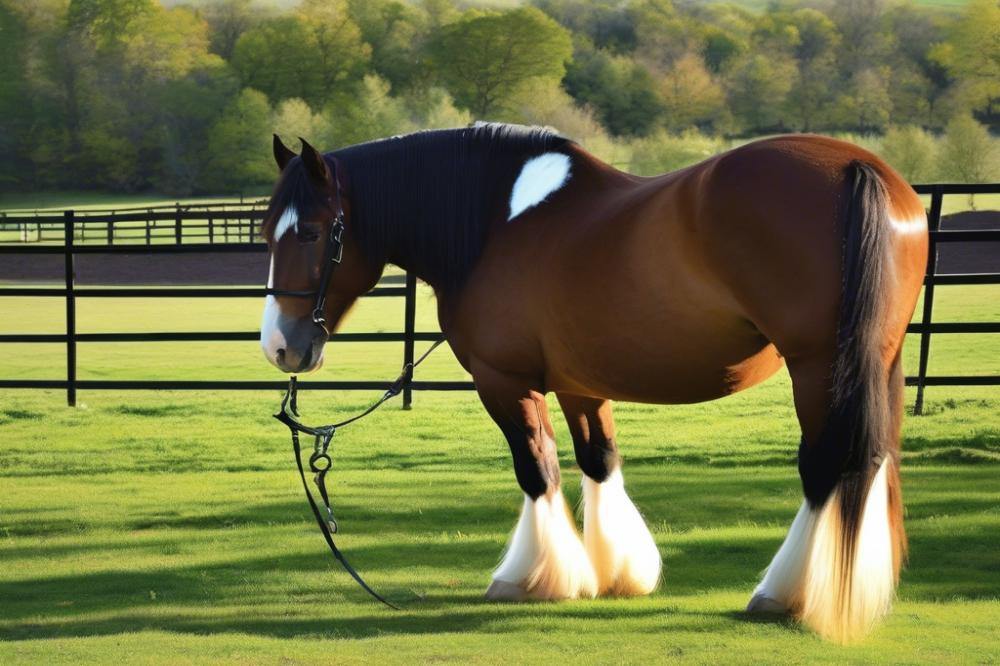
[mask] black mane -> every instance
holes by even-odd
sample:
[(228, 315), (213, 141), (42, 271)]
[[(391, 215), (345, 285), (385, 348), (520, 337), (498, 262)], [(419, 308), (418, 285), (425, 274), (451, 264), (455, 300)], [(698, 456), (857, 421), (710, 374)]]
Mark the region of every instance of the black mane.
[[(490, 222), (506, 219), (511, 189), (526, 160), (544, 153), (564, 149), (570, 141), (550, 129), (491, 123), (460, 129), (432, 130), (355, 145), (324, 155), (333, 167), (332, 156), (342, 165), (349, 188), (351, 211), (348, 225), (372, 263), (406, 261), (408, 267), (437, 288), (449, 291), (460, 287), (481, 255)], [(293, 204), (303, 219), (323, 204), (321, 194), (311, 185), (299, 159), (290, 162), (276, 188), (270, 209), (279, 213)]]

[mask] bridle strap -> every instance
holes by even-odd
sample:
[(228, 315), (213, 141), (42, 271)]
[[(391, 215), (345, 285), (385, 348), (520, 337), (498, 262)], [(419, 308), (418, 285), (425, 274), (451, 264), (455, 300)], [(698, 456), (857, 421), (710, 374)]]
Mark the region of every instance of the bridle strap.
[[(361, 587), (377, 600), (396, 610), (400, 609), (373, 590), (350, 564), (335, 544), (332, 535), (338, 532), (338, 525), (333, 514), (326, 486), (326, 475), (332, 467), (332, 459), (329, 453), (329, 447), (337, 430), (370, 414), (391, 398), (399, 394), (412, 378), (414, 369), (445, 340), (438, 340), (415, 362), (404, 364), (401, 374), (389, 387), (381, 398), (360, 414), (331, 425), (314, 427), (305, 425), (298, 420), (297, 393), (297, 377), (292, 376), (278, 413), (273, 416), (289, 428), (300, 478), (311, 509), (326, 542), (334, 556)], [(309, 464), (326, 513), (325, 517), (308, 486), (305, 477), (299, 436), (300, 432), (314, 436), (314, 450), (309, 459)]]
[(329, 335), (330, 331), (327, 329), (324, 314), (326, 299), (326, 293), (335, 268), (341, 263), (343, 251), (343, 233), (345, 228), (343, 211), (340, 207), (338, 194), (338, 208), (335, 219), (331, 225), (329, 237), (324, 254), (322, 273), (318, 289), (315, 293), (316, 299), (312, 315), (312, 321), (319, 326)]

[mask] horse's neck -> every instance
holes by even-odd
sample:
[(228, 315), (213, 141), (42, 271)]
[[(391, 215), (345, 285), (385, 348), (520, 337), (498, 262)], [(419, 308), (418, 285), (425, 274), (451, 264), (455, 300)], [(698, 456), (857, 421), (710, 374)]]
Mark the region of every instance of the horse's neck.
[[(541, 196), (539, 201), (532, 203), (528, 210), (538, 209), (543, 212), (547, 200), (559, 190), (571, 190), (570, 196), (580, 199), (601, 199), (606, 192), (636, 185), (640, 179), (619, 171), (590, 154), (575, 144), (569, 144), (561, 151), (569, 154), (571, 161), (570, 173), (566, 183), (550, 193)], [(411, 247), (398, 239), (389, 249), (388, 262), (415, 274), (418, 278), (431, 285), (440, 296), (447, 292), (448, 285), (441, 284), (438, 278), (426, 269), (427, 257), (418, 254), (429, 251), (427, 247)], [(482, 251), (492, 238), (511, 222), (508, 218), (511, 212), (513, 183), (503, 185), (504, 191), (489, 194), (497, 202), (491, 214), (479, 222), (483, 227), (477, 231), (482, 233)], [(440, 220), (432, 219), (419, 215), (410, 215), (410, 219), (414, 225), (426, 226), (427, 232), (415, 229), (418, 236), (424, 238), (434, 238), (437, 234), (432, 225), (440, 224)], [(407, 215), (407, 211), (400, 211), (400, 215)], [(439, 239), (444, 243), (450, 239)], [(434, 168), (434, 164), (426, 168)]]

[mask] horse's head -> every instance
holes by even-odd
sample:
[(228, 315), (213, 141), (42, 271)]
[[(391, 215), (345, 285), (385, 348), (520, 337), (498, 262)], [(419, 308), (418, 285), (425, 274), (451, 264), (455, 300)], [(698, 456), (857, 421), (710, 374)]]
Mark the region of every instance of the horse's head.
[(381, 275), (382, 266), (372, 267), (352, 234), (345, 177), (334, 158), (322, 155), (302, 139), (302, 154), (297, 156), (274, 135), (274, 155), (281, 173), (262, 224), (262, 232), (270, 248), (270, 270), (267, 287), (274, 293), (267, 295), (261, 327), (261, 345), (267, 360), (286, 373), (306, 372), (316, 369), (322, 364), (324, 344), (357, 298), (372, 288)]

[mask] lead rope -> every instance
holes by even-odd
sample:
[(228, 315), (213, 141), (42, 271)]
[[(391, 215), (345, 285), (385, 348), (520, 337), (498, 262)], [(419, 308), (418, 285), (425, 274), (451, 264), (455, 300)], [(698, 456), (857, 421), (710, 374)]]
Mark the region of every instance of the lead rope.
[[(401, 609), (373, 590), (350, 564), (334, 543), (332, 535), (338, 532), (338, 526), (330, 505), (326, 484), (326, 475), (332, 467), (332, 459), (329, 454), (329, 448), (333, 437), (338, 429), (369, 415), (387, 401), (399, 394), (412, 378), (414, 369), (445, 340), (438, 340), (417, 361), (404, 364), (401, 374), (389, 387), (381, 398), (360, 414), (331, 425), (313, 427), (300, 423), (297, 402), (297, 377), (291, 377), (279, 411), (274, 417), (289, 428), (299, 474), (308, 502), (325, 540), (334, 556), (361, 587), (377, 600), (396, 610)], [(299, 436), (300, 432), (314, 436), (314, 449), (309, 459), (310, 470), (315, 474), (314, 479), (325, 509), (325, 518), (306, 483)]]

